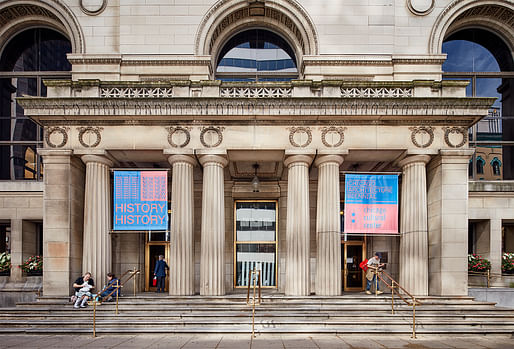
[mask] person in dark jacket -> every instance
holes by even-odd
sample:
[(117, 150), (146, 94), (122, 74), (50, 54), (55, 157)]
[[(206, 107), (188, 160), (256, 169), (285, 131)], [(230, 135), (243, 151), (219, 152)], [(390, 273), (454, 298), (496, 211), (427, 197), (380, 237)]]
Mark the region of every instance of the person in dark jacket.
[(165, 283), (166, 275), (166, 269), (170, 269), (169, 268), (167, 264), (164, 260), (164, 256), (163, 255), (159, 255), (159, 259), (156, 263), (154, 271), (154, 274), (157, 278), (157, 285), (156, 283), (157, 289), (156, 293), (163, 292), (164, 292)]
[(113, 273), (108, 273), (107, 275), (108, 279), (108, 283), (107, 285), (108, 287), (99, 295), (103, 298), (107, 297), (110, 294), (109, 299), (106, 299), (106, 301), (112, 300), (114, 298), (118, 295), (119, 297), (119, 290), (118, 288), (115, 292), (116, 287), (115, 287), (118, 280)]

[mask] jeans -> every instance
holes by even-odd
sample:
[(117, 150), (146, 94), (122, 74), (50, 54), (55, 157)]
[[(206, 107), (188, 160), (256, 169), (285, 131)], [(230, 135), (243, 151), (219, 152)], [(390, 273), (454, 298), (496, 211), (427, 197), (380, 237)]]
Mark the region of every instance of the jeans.
[(158, 293), (159, 291), (164, 292), (165, 282), (166, 276), (157, 276), (157, 282), (156, 284), (157, 290)]
[[(366, 287), (366, 291), (369, 291), (371, 288), (372, 283), (374, 286), (375, 284), (377, 275), (376, 277), (375, 273), (372, 280), (366, 279), (367, 284)], [(377, 281), (376, 285), (376, 289), (378, 292), (379, 288), (379, 284)]]

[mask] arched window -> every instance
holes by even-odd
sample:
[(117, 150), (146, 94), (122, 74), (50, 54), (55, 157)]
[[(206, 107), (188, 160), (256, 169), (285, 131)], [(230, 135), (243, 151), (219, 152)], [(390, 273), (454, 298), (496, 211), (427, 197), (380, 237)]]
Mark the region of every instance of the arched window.
[(476, 160), (476, 168), (477, 174), (482, 174), (484, 173), (484, 169), (485, 161), (480, 157), (482, 156), (478, 156)]
[[(506, 165), (503, 172), (503, 179), (514, 179), (514, 147), (507, 142), (514, 141), (514, 65), (513, 58), (508, 47), (500, 37), (489, 31), (482, 29), (463, 29), (448, 36), (443, 44), (443, 53), (447, 53), (447, 60), (443, 65), (444, 79), (468, 80), (467, 95), (475, 97), (496, 97), (497, 99), (489, 112), (489, 116), (479, 122), (470, 129), (470, 145), (488, 156), (501, 150), (503, 160)], [(473, 158), (477, 172), (470, 177), (476, 178), (479, 169), (478, 158)]]
[(43, 145), (41, 127), (24, 115), (22, 107), (16, 103), (15, 98), (23, 95), (38, 96), (46, 96), (46, 89), (42, 79), (70, 78), (71, 65), (66, 58), (66, 54), (71, 52), (71, 44), (69, 40), (58, 32), (48, 29), (35, 28), (26, 30), (13, 37), (4, 47), (0, 59), (0, 180), (41, 179), (42, 171), (41, 159), (37, 154), (37, 148)]
[(270, 31), (262, 29), (251, 29), (239, 33), (230, 38), (225, 44), (217, 57), (216, 78), (225, 81), (285, 81), (297, 78), (298, 72), (296, 60), (294, 52), (289, 44), (280, 36)]
[(494, 157), (490, 164), (491, 164), (493, 171), (493, 175), (498, 176), (502, 175), (501, 174), (501, 169), (500, 171), (501, 165), (501, 161), (496, 157)]

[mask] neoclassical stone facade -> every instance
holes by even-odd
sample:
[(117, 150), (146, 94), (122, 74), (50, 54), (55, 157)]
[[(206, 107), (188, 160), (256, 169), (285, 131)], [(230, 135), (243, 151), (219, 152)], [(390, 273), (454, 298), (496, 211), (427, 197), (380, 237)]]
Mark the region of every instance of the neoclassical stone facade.
[[(490, 239), (482, 250), (492, 260), (498, 286), (505, 282), (500, 271), (502, 218), (496, 217), (496, 194), (509, 202), (514, 200), (514, 190), (500, 188), (500, 181), (485, 189), (469, 183), (468, 164), (473, 153), (467, 130), (487, 115), (495, 98), (466, 96), (467, 81), (443, 79), (442, 66), (446, 58), (441, 47), (446, 37), (470, 25), (493, 27), (510, 48), (514, 47), (513, 1), (347, 1), (281, 0), (271, 1), (231, 0), (128, 2), (113, 0), (83, 2), (50, 0), (0, 1), (1, 39), (32, 26), (47, 26), (69, 38), (71, 49), (66, 58), (72, 66), (68, 77), (45, 81), (46, 96), (19, 96), (16, 100), (27, 115), (44, 128), (38, 152), (43, 162), (43, 184), (27, 190), (16, 181), (0, 183), (0, 221), (10, 221), (12, 259), (21, 262), (22, 223), (26, 216), (41, 222), (44, 265), (42, 288), (45, 295), (69, 295), (72, 280), (89, 270), (101, 284), (109, 271), (118, 274), (134, 268), (143, 270), (136, 291), (148, 290), (153, 254), (162, 245), (170, 266), (168, 288), (170, 295), (211, 296), (233, 293), (244, 283), (249, 253), (262, 253), (262, 265), (269, 263), (267, 286), (290, 296), (336, 296), (350, 290), (347, 265), (355, 258), (344, 246), (361, 246), (363, 259), (380, 250), (387, 259), (388, 271), (408, 290), (418, 296), (467, 295), (468, 220), (492, 223), (481, 226)], [(145, 231), (127, 233), (112, 231), (112, 169), (169, 169), (170, 230), (161, 237)], [(344, 173), (399, 173), (399, 235), (345, 237), (340, 227), (344, 198)], [(286, 42), (296, 70), (289, 71), (277, 82), (269, 72), (250, 81), (224, 78), (218, 67), (231, 37), (250, 28), (275, 33)], [(249, 202), (258, 205), (275, 205), (274, 214), (261, 219), (273, 234), (261, 233), (261, 239), (244, 239), (247, 220), (236, 204)], [(13, 190), (37, 202), (11, 210), (9, 196)], [(258, 177), (259, 190), (252, 186), (253, 177)], [(23, 276), (12, 273), (12, 282), (21, 280)]]

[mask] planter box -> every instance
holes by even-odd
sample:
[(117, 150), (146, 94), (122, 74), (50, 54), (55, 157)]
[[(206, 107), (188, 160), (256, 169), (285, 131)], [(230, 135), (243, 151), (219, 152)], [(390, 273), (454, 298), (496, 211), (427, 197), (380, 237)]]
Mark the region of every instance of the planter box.
[(42, 270), (37, 270), (39, 271), (27, 271), (26, 274), (28, 276), (42, 276), (43, 272)]
[(8, 271), (0, 271), (0, 276), (10, 276), (10, 270), (6, 270)]

